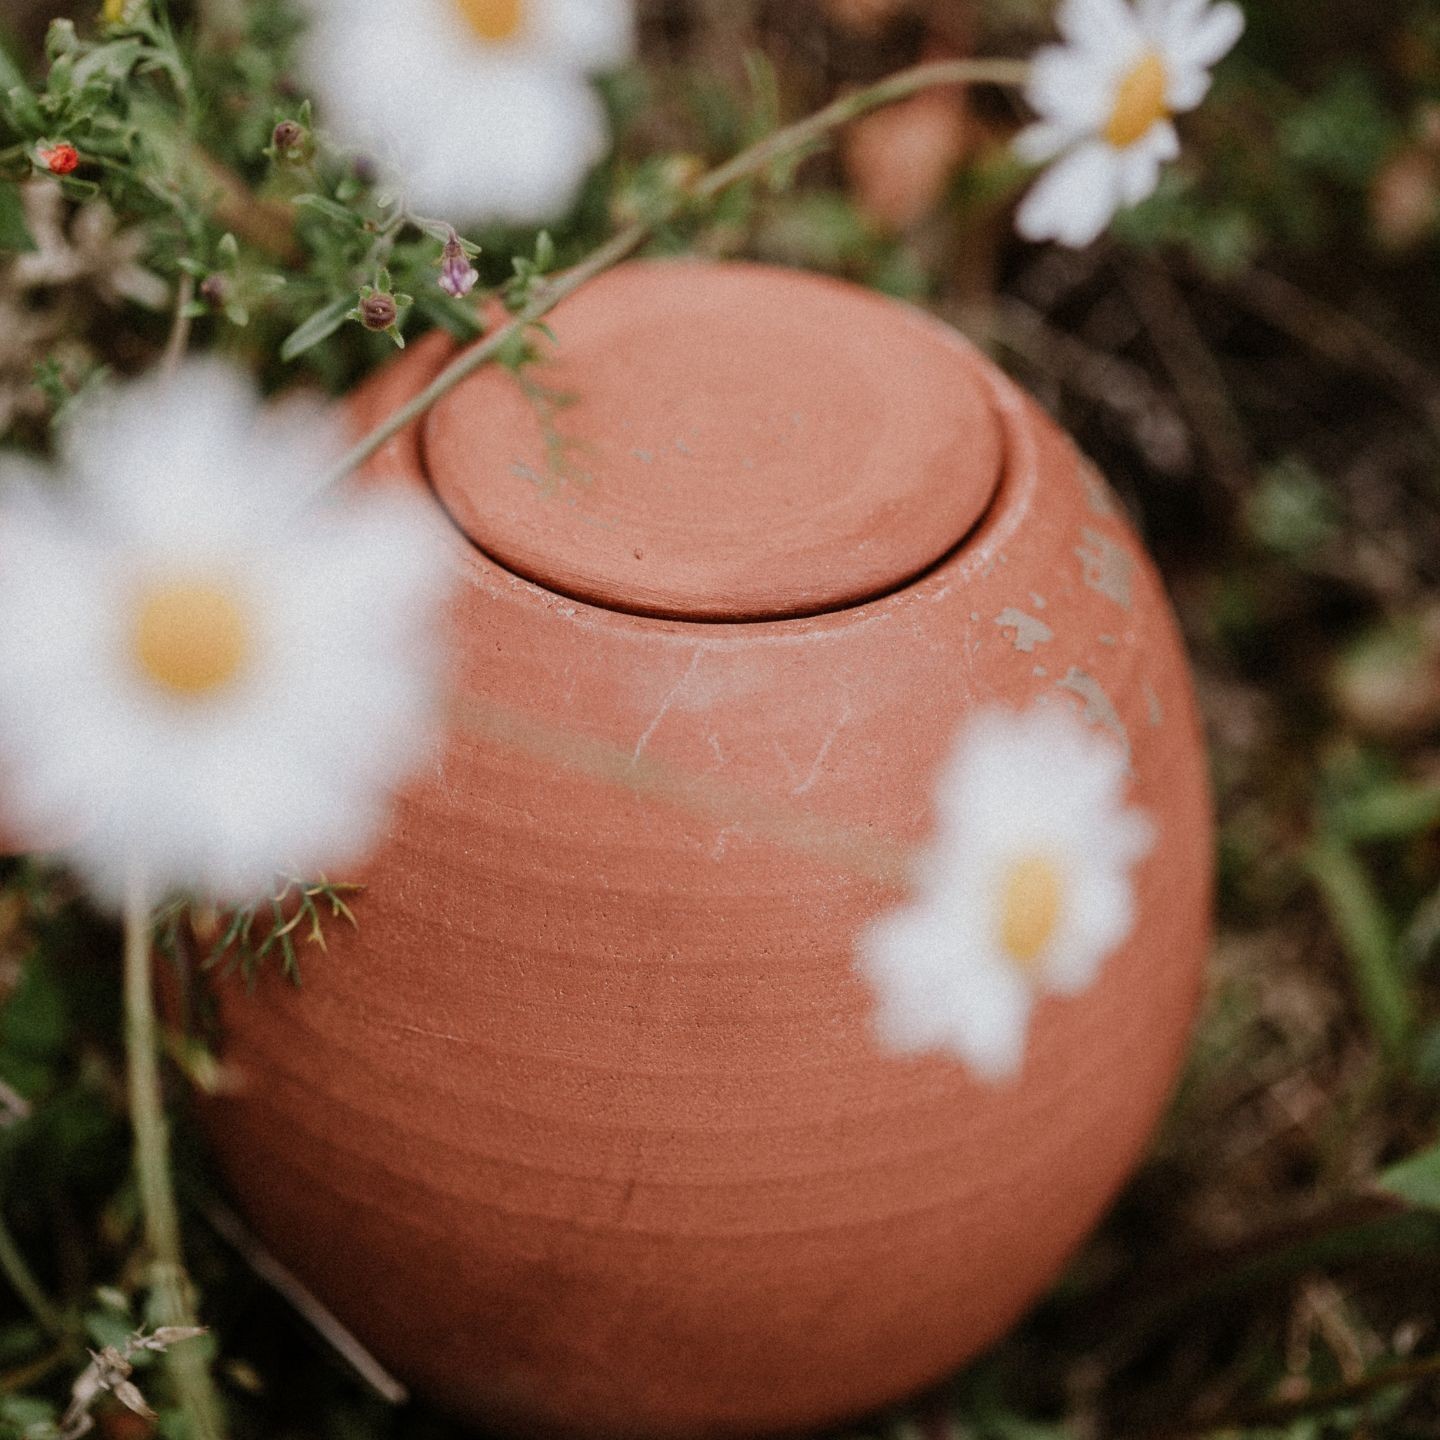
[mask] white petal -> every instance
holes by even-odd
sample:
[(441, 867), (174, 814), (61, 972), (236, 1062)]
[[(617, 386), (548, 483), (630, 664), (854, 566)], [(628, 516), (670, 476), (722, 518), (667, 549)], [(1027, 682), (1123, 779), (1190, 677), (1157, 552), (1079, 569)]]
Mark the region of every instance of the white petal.
[[(1157, 143), (1149, 142), (1130, 147), (1120, 158), (1120, 185), (1122, 202), (1125, 207), (1133, 207), (1152, 195), (1158, 186), (1161, 167)], [(1167, 125), (1163, 127), (1173, 132), (1173, 128)]]
[(1138, 29), (1135, 14), (1125, 0), (1063, 0), (1057, 12), (1056, 23), (1060, 32), (1071, 44), (1099, 51), (1111, 51), (1134, 44)]
[(876, 992), (875, 1026), (881, 1045), (901, 1055), (944, 1051), (969, 1065), (985, 1080), (996, 1081), (1012, 1076), (1022, 1063), (1032, 999), (1029, 987), (1013, 968), (973, 947), (974, 927), (966, 927), (939, 897), (930, 897), (876, 922), (859, 940), (859, 968)]
[(1096, 141), (1083, 146), (1056, 162), (1037, 182), (1022, 203), (1016, 216), (1019, 234), (1033, 241), (1054, 240), (1075, 248), (1083, 248), (1098, 238), (1115, 214), (1119, 199), (1119, 162), (1115, 150)]
[(627, 62), (633, 53), (635, 25), (632, 0), (529, 0), (535, 10), (547, 56), (585, 71), (599, 71), (613, 69)]
[(1073, 132), (1076, 136), (1100, 129), (1113, 107), (1113, 78), (1108, 67), (1098, 66), (1078, 52), (1060, 47), (1049, 47), (1035, 56), (1026, 88), (1026, 100), (1041, 116)]
[(957, 1012), (955, 1026), (948, 1038), (948, 1050), (993, 1084), (1015, 1078), (1023, 1066), (1034, 996), (1027, 982), (1010, 966), (998, 962), (992, 966), (979, 967), (969, 975), (963, 1002)]
[(1136, 13), (1140, 26), (1150, 41), (1163, 47), (1171, 34), (1188, 30), (1211, 0), (1139, 0)]
[(1014, 149), (1019, 158), (1029, 164), (1040, 165), (1050, 160), (1075, 143), (1076, 137), (1070, 128), (1051, 123), (1041, 122), (1028, 127), (1017, 135), (1014, 142)]
[(563, 72), (509, 67), (478, 77), (455, 113), (447, 113), (443, 130), (432, 126), (410, 152), (404, 172), (404, 189), (417, 207), (460, 221), (503, 221), (534, 225), (562, 213), (572, 204), (587, 173), (603, 155), (608, 142), (606, 113), (590, 86), (582, 78)]
[(1202, 68), (1188, 67), (1171, 70), (1166, 92), (1166, 103), (1173, 114), (1182, 114), (1195, 109), (1205, 98), (1212, 86), (1212, 79), (1208, 71)]
[(1204, 67), (1214, 66), (1236, 45), (1245, 28), (1245, 18), (1240, 6), (1227, 2), (1217, 4), (1185, 26), (1171, 30), (1166, 50), (1173, 63)]

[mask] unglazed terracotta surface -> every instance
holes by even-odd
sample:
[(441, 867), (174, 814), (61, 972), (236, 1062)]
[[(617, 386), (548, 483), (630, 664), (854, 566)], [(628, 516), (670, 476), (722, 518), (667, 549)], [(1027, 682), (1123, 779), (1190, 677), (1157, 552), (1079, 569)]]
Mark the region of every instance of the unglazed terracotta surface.
[[(207, 1115), (235, 1192), (262, 1236), (391, 1368), (437, 1402), (505, 1429), (605, 1436), (717, 1436), (800, 1429), (853, 1417), (937, 1379), (994, 1341), (1049, 1285), (1135, 1165), (1169, 1093), (1192, 1024), (1207, 946), (1212, 843), (1207, 788), (1186, 666), (1158, 580), (1097, 475), (1031, 402), (973, 350), (906, 310), (830, 282), (739, 267), (635, 265), (599, 282), (554, 321), (578, 346), (555, 370), (580, 400), (550, 416), (591, 475), (535, 478), (541, 422), (494, 372), (384, 451), (372, 470), (420, 487), (443, 475), (460, 575), (454, 720), (429, 772), (404, 795), (359, 907), (360, 931), (333, 930), (328, 954), (308, 952), (303, 990), (269, 974), (253, 997), (224, 986), (221, 1003), (237, 1092)], [(1157, 821), (1159, 842), (1137, 871), (1138, 927), (1082, 996), (1040, 1000), (1019, 1082), (990, 1088), (956, 1062), (892, 1059), (871, 1038), (871, 997), (853, 970), (856, 931), (906, 894), (892, 857), (928, 836), (936, 772), (974, 706), (1072, 705), (1129, 751), (1135, 802)], [(716, 488), (733, 482), (744, 504), (702, 494), (675, 457), (641, 511), (627, 490), (672, 416)], [(445, 360), (443, 342), (425, 342), (354, 399), (356, 426), (372, 424), (421, 387)], [(683, 291), (741, 296), (721, 336), (663, 323)], [(872, 374), (879, 412), (850, 358), (913, 344), (914, 375)], [(714, 620), (719, 613), (790, 613), (859, 587), (880, 597), (800, 619)], [(833, 316), (834, 363), (790, 319), (817, 307)], [(935, 476), (887, 474), (886, 455), (905, 465), (955, 464), (955, 496)], [(744, 506), (756, 504), (752, 543), (769, 573), (745, 566)], [(460, 526), (542, 580), (522, 579), (469, 541)], [(804, 508), (822, 513), (816, 546), (807, 550)], [(611, 365), (653, 388), (627, 396)]]
[(527, 393), (502, 367), (484, 368), (437, 407), (425, 427), (428, 475), (449, 512), (480, 547), (507, 568), (568, 596), (624, 611), (690, 619), (767, 620), (836, 609), (896, 589), (953, 549), (983, 514), (999, 481), (1002, 438), (972, 353), (952, 331), (872, 293), (791, 272), (741, 266), (708, 266), (700, 284), (691, 265), (636, 264), (579, 293), (548, 322), (558, 343)]

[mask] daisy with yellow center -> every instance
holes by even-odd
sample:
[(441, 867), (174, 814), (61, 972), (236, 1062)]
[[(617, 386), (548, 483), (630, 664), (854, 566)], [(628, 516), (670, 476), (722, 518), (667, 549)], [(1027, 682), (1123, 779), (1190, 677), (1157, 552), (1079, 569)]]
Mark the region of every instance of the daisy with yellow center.
[(440, 669), (434, 634), (449, 565), (443, 532), (422, 500), (381, 491), (305, 505), (306, 482), (323, 473), (341, 442), (331, 420), (312, 407), (264, 411), (246, 380), (219, 365), (197, 362), (170, 379), (147, 380), (78, 409), (62, 439), (60, 478), (26, 475), (14, 461), (0, 472), (0, 759), (7, 821), (22, 834), (66, 837), (71, 859), (103, 900), (118, 902), (132, 866), (154, 894), (182, 890), (224, 902), (265, 894), (279, 869), (318, 872), (362, 859), (384, 814), (388, 793), (429, 747)]
[(899, 1053), (942, 1052), (966, 1062), (982, 1080), (996, 1082), (1016, 1076), (1023, 1063), (1031, 1015), (1043, 994), (1075, 995), (1093, 983), (1104, 961), (1129, 935), (1135, 915), (1131, 870), (1151, 846), (1151, 825), (1139, 812), (1124, 807), (1127, 761), (1111, 742), (1094, 734), (1073, 711), (1057, 703), (1022, 712), (984, 711), (968, 722), (937, 790), (937, 833), (921, 864), (911, 902), (873, 923), (860, 938), (860, 968), (877, 997), (876, 1023), (882, 1042)]
[(571, 206), (587, 173), (604, 154), (609, 142), (607, 116), (589, 78), (626, 62), (633, 44), (634, 0), (301, 0), (311, 22), (302, 60), (324, 123), (342, 142), (365, 151), (387, 172), (387, 182), (413, 210), (462, 225), (501, 221), (528, 225), (551, 220)]
[(1162, 165), (1179, 155), (1179, 139), (1172, 118), (1198, 106), (1211, 85), (1210, 70), (1237, 42), (1245, 23), (1239, 7), (1227, 0), (1062, 0), (1056, 20), (1065, 44), (1042, 50), (1034, 62), (1026, 96), (1040, 120), (1021, 134), (1016, 146), (1023, 159), (1036, 164), (1053, 162), (1022, 203), (1016, 225), (1026, 238), (1083, 246), (1097, 239), (1119, 210), (1138, 203), (1155, 191)]

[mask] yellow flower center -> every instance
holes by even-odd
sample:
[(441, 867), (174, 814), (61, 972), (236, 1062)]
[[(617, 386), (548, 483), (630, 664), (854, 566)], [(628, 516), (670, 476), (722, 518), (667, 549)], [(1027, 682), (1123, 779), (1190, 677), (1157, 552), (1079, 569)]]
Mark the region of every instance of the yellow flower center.
[(461, 15), (480, 38), (487, 43), (501, 43), (514, 39), (523, 27), (525, 19), (525, 0), (456, 0)]
[(1005, 952), (1021, 969), (1032, 970), (1051, 941), (1058, 924), (1062, 901), (1062, 878), (1055, 864), (1043, 855), (1024, 856), (1010, 865), (1005, 874), (1000, 897), (1000, 941)]
[(1160, 54), (1152, 50), (1146, 52), (1120, 83), (1116, 93), (1114, 109), (1103, 133), (1106, 141), (1114, 148), (1124, 149), (1142, 139), (1154, 125), (1170, 117), (1167, 99), (1169, 77), (1165, 63)]
[(185, 699), (207, 698), (235, 683), (244, 670), (252, 652), (251, 624), (243, 606), (229, 590), (207, 582), (183, 581), (154, 584), (142, 590), (135, 610), (132, 634), (133, 659), (146, 677), (160, 688)]

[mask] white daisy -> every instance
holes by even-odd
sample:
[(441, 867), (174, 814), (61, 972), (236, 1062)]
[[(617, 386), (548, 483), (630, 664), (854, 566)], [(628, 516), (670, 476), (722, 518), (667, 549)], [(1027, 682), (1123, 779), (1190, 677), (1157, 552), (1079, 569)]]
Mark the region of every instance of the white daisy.
[(1179, 140), (1171, 117), (1197, 107), (1211, 86), (1210, 69), (1235, 45), (1245, 24), (1237, 4), (1203, 0), (1087, 0), (1061, 0), (1056, 23), (1067, 44), (1045, 48), (1035, 58), (1026, 94), (1041, 119), (1017, 138), (1019, 155), (1031, 163), (1055, 162), (1030, 191), (1017, 214), (1017, 226), (1024, 237), (1082, 247), (1097, 239), (1119, 209), (1137, 204), (1156, 190), (1161, 165), (1179, 155)]
[(914, 897), (907, 906), (880, 918), (860, 937), (860, 969), (878, 995), (877, 1026), (882, 1043), (901, 1053), (948, 1051), (991, 1082), (1013, 1077), (1021, 1068), (1032, 1009), (1043, 991), (1072, 996), (1092, 984), (1103, 962), (1129, 936), (1135, 914), (1130, 869), (1150, 849), (1152, 826), (1141, 813), (1123, 808), (1128, 763), (1115, 745), (1090, 731), (1073, 710), (1057, 705), (1019, 713), (989, 709), (968, 721), (938, 787), (936, 834), (917, 871)]
[(624, 63), (633, 42), (632, 0), (306, 0), (313, 21), (303, 57), (325, 120), (343, 141), (371, 152), (411, 208), (461, 223), (499, 221), (529, 224), (550, 219), (570, 206), (586, 174), (609, 145), (605, 110), (585, 76)]
[(423, 501), (383, 491), (307, 502), (305, 485), (323, 474), (341, 439), (332, 421), (308, 403), (262, 410), (248, 380), (216, 363), (195, 363), (169, 379), (144, 380), (81, 407), (61, 439), (59, 476), (11, 461), (0, 472), (0, 762), (7, 818), (20, 833), (74, 836), (68, 854), (104, 900), (117, 901), (133, 865), (154, 894), (179, 889), (237, 901), (266, 891), (281, 867), (308, 874), (356, 861), (375, 835), (387, 793), (430, 739), (440, 667), (433, 630), (448, 568), (440, 529)]

